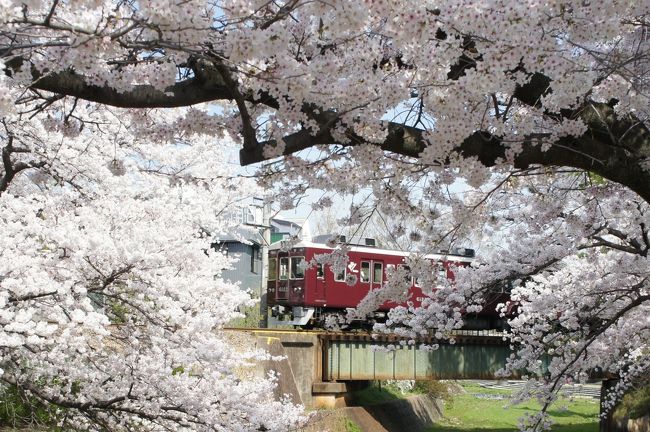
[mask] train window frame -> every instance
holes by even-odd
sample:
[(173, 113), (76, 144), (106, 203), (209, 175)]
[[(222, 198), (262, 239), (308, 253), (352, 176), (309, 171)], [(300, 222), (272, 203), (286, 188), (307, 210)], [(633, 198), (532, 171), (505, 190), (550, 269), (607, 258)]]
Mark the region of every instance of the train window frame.
[[(334, 274), (334, 281), (337, 282), (344, 282), (346, 281), (347, 271), (347, 267), (345, 267), (342, 273), (334, 273), (334, 269), (333, 268), (331, 269)], [(339, 280), (339, 275), (341, 275), (341, 277)]]
[[(278, 280), (285, 281), (285, 280), (289, 280), (289, 257), (279, 257), (278, 276)], [(286, 264), (283, 268), (283, 262), (286, 262)]]
[(268, 277), (268, 281), (275, 281), (277, 280), (278, 272), (278, 265), (277, 258), (269, 258)]
[[(371, 275), (372, 261), (363, 260), (360, 262), (360, 266), (359, 281), (362, 283), (371, 283)], [(363, 275), (364, 269), (364, 264), (368, 265), (366, 278), (364, 279)]]
[[(382, 284), (383, 282), (383, 262), (377, 261), (373, 261), (372, 264), (371, 283), (374, 284)], [(380, 275), (379, 281), (375, 280), (376, 273), (377, 269), (376, 265), (379, 265)]]
[(295, 277), (294, 274), (294, 260), (299, 260), (304, 263), (305, 261), (305, 257), (303, 256), (292, 256), (291, 258), (290, 256), (289, 269), (289, 276), (290, 280), (304, 280), (305, 276), (305, 269), (304, 265), (301, 269), (297, 267), (301, 264), (297, 264), (296, 270), (300, 270), (301, 272), (301, 277)]
[(317, 263), (316, 268), (316, 275), (317, 279), (324, 279), (324, 268), (322, 263)]

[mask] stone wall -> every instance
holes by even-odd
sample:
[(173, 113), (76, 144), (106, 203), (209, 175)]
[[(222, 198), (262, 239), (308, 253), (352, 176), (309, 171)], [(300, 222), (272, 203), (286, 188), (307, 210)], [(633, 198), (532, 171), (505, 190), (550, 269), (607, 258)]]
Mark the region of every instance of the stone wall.
[(636, 419), (629, 419), (627, 423), (627, 432), (650, 432), (650, 415), (649, 415)]

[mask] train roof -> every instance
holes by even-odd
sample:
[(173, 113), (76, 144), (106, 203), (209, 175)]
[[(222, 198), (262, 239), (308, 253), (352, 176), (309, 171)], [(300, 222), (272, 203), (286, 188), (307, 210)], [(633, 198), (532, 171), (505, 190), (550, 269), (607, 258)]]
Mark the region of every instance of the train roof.
[[(349, 248), (349, 252), (367, 252), (384, 255), (408, 257), (413, 252), (379, 248), (372, 246), (353, 244), (346, 244)], [(453, 261), (470, 263), (474, 260), (473, 249), (463, 249), (466, 251), (471, 251), (471, 255), (463, 255), (459, 253), (442, 253), (424, 254), (425, 258), (438, 261)], [(304, 248), (313, 248), (331, 250), (335, 250), (336, 248), (331, 247), (324, 243), (319, 243), (306, 240), (300, 240), (299, 242), (291, 244), (291, 249)], [(277, 250), (284, 249), (287, 241), (279, 241), (269, 246), (269, 250)]]

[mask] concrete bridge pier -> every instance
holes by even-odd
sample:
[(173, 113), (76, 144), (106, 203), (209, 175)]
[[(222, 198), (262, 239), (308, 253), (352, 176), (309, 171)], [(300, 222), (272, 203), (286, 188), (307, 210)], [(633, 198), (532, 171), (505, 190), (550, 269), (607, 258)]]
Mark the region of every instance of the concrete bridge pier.
[(346, 396), (349, 390), (348, 385), (344, 382), (315, 382), (312, 386), (312, 407), (317, 409), (322, 408), (330, 409), (344, 407), (346, 406)]

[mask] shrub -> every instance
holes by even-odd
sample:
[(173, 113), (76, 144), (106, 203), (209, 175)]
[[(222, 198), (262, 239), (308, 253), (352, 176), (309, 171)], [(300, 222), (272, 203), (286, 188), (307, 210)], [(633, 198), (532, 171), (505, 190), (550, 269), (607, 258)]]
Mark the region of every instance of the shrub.
[(453, 399), (452, 391), (451, 392), (447, 383), (442, 381), (434, 380), (420, 380), (415, 382), (414, 391), (420, 393), (425, 394), (434, 399), (439, 399), (444, 400), (448, 404), (452, 403)]
[(15, 428), (29, 426), (45, 427), (49, 430), (55, 430), (57, 412), (55, 408), (44, 403), (15, 386), (0, 386), (0, 424)]
[(629, 392), (625, 395), (615, 410), (614, 413), (615, 418), (622, 418), (627, 417), (633, 419), (639, 418), (650, 414), (650, 385)]

